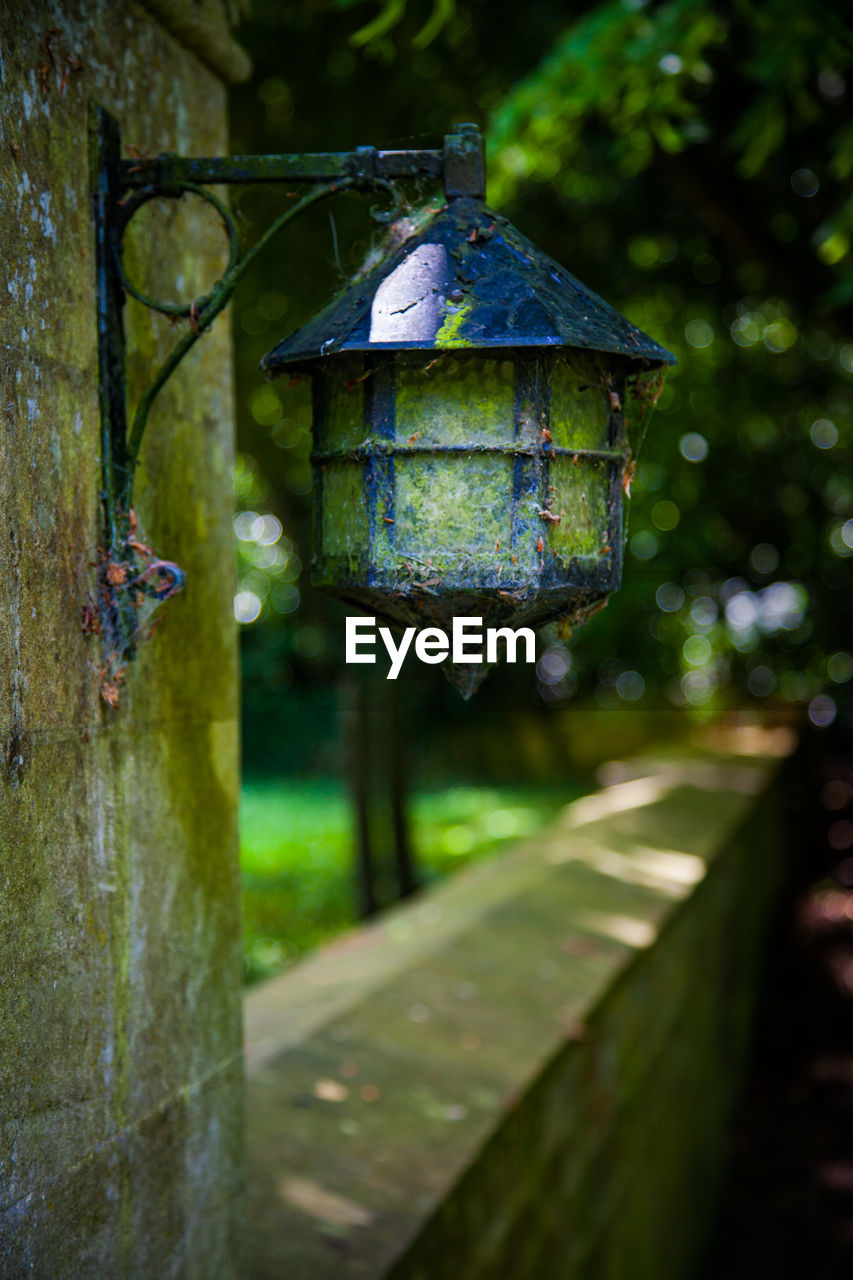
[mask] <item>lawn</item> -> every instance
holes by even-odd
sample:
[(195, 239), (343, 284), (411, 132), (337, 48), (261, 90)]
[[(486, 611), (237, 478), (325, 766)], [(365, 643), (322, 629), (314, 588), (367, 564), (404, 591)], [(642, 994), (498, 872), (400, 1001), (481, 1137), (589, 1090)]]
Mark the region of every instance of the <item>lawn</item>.
[[(348, 798), (341, 784), (329, 778), (287, 779), (279, 781), (247, 781), (242, 790), (240, 818), (244, 933), (244, 969), (246, 981), (251, 983), (281, 970), (316, 945), (356, 923), (352, 818)], [(555, 788), (459, 785), (414, 793), (409, 806), (410, 832), (420, 883), (428, 883), (476, 859), (483, 858), (540, 829), (561, 806), (582, 793), (579, 785)]]

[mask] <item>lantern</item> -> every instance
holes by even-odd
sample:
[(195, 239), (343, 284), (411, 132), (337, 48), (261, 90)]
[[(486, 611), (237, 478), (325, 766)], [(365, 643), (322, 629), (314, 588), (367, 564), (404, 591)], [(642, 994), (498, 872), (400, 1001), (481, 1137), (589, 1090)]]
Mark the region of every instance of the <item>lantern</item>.
[[(315, 522), (314, 581), (320, 588), (395, 624), (449, 628), (454, 615), (481, 617), (485, 626), (538, 626), (561, 616), (580, 623), (620, 585), (623, 537), (622, 514), (623, 481), (631, 460), (624, 413), (626, 378), (675, 362), (670, 354), (477, 199), (465, 194), (450, 201), (364, 277), (356, 280), (320, 314), (269, 353), (261, 364), (269, 375), (309, 371), (313, 380)], [(450, 667), (448, 674), (467, 697), (485, 676), (485, 666)]]

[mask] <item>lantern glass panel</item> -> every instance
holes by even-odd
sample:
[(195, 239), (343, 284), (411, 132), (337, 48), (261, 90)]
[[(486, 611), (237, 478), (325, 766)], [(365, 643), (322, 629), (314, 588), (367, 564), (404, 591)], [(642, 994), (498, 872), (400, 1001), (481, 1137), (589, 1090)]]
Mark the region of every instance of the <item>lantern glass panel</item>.
[(512, 447), (515, 430), (515, 365), (509, 358), (469, 353), (397, 358), (395, 396), (395, 438), (402, 450), (395, 460), (394, 554), (401, 557), (414, 556), (436, 574), (472, 571), (477, 564), (481, 574), (495, 569), (496, 547), (510, 548), (512, 529), (512, 458), (508, 453), (466, 454), (466, 446)]
[(473, 455), (463, 459), (458, 453), (443, 457), (398, 457), (396, 464), (396, 496), (395, 539), (397, 552), (403, 555), (416, 555), (422, 560), (431, 560), (437, 572), (463, 561), (490, 562), (495, 559), (496, 545), (509, 547), (511, 534), (512, 463), (508, 457)]
[(323, 432), (326, 443), (338, 449), (356, 448), (363, 440), (365, 435), (364, 418), (364, 382), (361, 377), (363, 370), (363, 357), (358, 354), (337, 359), (332, 370), (322, 379), (326, 397), (323, 414)]
[[(369, 536), (368, 513), (364, 502), (362, 466), (359, 462), (339, 457), (330, 457), (324, 466), (319, 487), (322, 491), (319, 544), (325, 556), (348, 557), (353, 565), (365, 557)], [(362, 355), (344, 357), (329, 365), (315, 381), (316, 410), (315, 415), (316, 444), (336, 452), (357, 447), (364, 439), (364, 382), (360, 380), (363, 366)]]
[[(609, 553), (609, 513), (612, 465), (596, 458), (563, 456), (553, 459), (549, 481), (553, 485), (551, 509), (562, 518), (550, 529), (549, 546), (556, 557), (565, 562), (575, 557), (599, 557)], [(556, 357), (552, 370), (550, 401), (550, 429), (554, 444), (562, 449), (605, 450), (612, 446), (612, 419), (602, 365), (582, 353), (569, 352)]]
[(510, 443), (513, 437), (514, 423), (514, 363), (510, 360), (465, 354), (460, 357), (445, 355), (415, 362), (398, 360), (396, 395), (396, 436), (398, 443), (405, 444), (417, 432), (417, 445), (453, 445)]
[(554, 363), (551, 382), (550, 413), (550, 428), (554, 444), (558, 447), (601, 450), (608, 448), (609, 411), (601, 371), (589, 357), (572, 353), (558, 356)]
[(364, 498), (363, 468), (361, 463), (347, 460), (334, 460), (329, 462), (322, 484), (321, 548), (324, 555), (364, 558), (369, 536), (368, 513)]
[(550, 483), (554, 486), (551, 508), (561, 518), (559, 524), (552, 526), (549, 532), (549, 546), (554, 555), (565, 561), (575, 557), (596, 557), (608, 552), (609, 520), (610, 465), (594, 459), (562, 456), (551, 462)]

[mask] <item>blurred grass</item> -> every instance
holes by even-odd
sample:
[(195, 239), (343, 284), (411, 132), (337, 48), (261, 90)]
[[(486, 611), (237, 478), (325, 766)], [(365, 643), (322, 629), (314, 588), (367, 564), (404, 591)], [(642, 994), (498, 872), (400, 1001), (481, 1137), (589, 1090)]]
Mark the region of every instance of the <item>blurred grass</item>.
[[(273, 975), (325, 940), (357, 923), (354, 887), (354, 855), (351, 808), (343, 786), (330, 778), (245, 781), (241, 797), (240, 821), (244, 935), (244, 976), (248, 984)], [(409, 803), (409, 827), (419, 883), (426, 884), (538, 831), (560, 808), (586, 790), (581, 784), (564, 783), (558, 787), (457, 785), (414, 793)]]

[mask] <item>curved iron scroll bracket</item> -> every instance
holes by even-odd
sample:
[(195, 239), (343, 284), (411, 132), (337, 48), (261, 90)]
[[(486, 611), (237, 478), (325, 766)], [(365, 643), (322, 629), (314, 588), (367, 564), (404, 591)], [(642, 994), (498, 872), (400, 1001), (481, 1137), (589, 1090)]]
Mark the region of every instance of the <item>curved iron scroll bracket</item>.
[[(444, 150), (379, 151), (364, 146), (347, 153), (200, 158), (166, 155), (138, 161), (122, 160), (119, 124), (106, 110), (93, 104), (90, 125), (96, 245), (101, 428), (102, 483), (105, 535), (99, 568), (98, 605), (84, 610), (84, 628), (103, 635), (104, 664), (100, 674), (102, 695), (110, 705), (117, 706), (124, 667), (153, 628), (160, 605), (184, 586), (184, 573), (176, 564), (161, 559), (138, 538), (133, 503), (134, 476), (153, 401), (180, 363), (226, 305), (243, 273), (278, 232), (308, 207), (348, 190), (384, 191), (392, 196), (391, 212), (372, 211), (379, 220), (389, 220), (399, 207), (394, 179), (427, 176), (443, 179), (447, 196), (484, 194), (483, 146), (474, 126), (460, 126), (445, 139)], [(207, 294), (188, 304), (156, 301), (142, 293), (125, 273), (122, 260), (123, 235), (133, 216), (153, 198), (179, 198), (188, 193), (201, 197), (218, 212), (229, 242), (229, 259), (224, 273)], [(188, 327), (140, 397), (128, 430), (123, 309), (127, 297), (170, 317), (187, 319)], [(280, 215), (248, 250), (241, 252), (236, 224), (227, 206), (205, 187), (216, 183), (309, 183), (309, 193)]]

